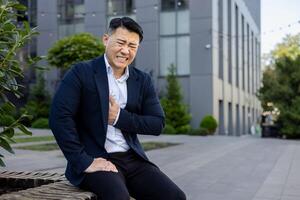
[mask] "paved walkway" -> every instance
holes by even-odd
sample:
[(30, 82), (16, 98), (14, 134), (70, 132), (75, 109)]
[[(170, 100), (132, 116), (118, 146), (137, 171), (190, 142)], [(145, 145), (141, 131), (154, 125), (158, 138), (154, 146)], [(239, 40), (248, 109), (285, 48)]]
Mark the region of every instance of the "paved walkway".
[[(145, 136), (140, 137), (141, 141), (163, 141), (180, 143), (182, 144), (163, 149), (148, 151), (146, 155), (153, 161), (185, 191), (188, 200), (300, 200), (300, 141), (283, 140), (275, 139), (265, 139), (249, 136), (236, 137), (222, 136), (196, 137), (198, 136), (169, 136), (164, 135), (157, 137)], [(16, 155), (9, 155), (5, 153), (7, 166), (4, 170), (41, 171), (52, 171), (63, 172), (66, 163), (60, 151), (42, 152), (36, 152), (21, 150), (16, 150)], [(49, 133), (45, 132), (43, 134), (47, 135)]]

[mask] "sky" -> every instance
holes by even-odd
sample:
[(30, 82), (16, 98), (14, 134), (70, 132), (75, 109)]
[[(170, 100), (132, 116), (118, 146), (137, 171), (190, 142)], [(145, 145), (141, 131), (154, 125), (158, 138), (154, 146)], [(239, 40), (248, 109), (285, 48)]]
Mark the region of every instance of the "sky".
[[(300, 33), (300, 0), (261, 0), (261, 35), (262, 53), (269, 53), (274, 47), (278, 43), (282, 41), (282, 38), (288, 34), (295, 34)], [(290, 28), (289, 26), (290, 23)]]

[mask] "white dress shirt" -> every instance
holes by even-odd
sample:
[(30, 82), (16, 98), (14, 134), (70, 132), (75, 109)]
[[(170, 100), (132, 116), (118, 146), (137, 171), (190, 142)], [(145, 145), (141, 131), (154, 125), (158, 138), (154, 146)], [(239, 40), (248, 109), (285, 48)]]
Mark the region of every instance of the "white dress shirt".
[[(118, 80), (114, 76), (113, 71), (109, 63), (108, 63), (106, 55), (104, 54), (105, 63), (106, 67), (108, 80), (109, 90), (109, 94), (114, 97), (115, 101), (119, 104), (120, 108), (124, 109), (126, 105), (127, 101), (127, 85), (126, 80), (128, 79), (129, 75), (129, 70), (127, 66), (125, 72)], [(124, 152), (130, 149), (120, 129), (118, 129), (111, 125), (108, 125), (106, 139), (105, 144), (105, 148), (108, 153), (117, 152)], [(115, 125), (118, 120), (120, 112), (120, 110), (115, 121), (113, 125)]]

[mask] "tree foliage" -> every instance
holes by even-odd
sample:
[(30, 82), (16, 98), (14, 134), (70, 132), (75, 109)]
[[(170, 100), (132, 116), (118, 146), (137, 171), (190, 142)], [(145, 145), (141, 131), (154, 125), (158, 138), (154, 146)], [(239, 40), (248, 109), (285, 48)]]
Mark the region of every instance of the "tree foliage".
[[(40, 118), (48, 118), (51, 99), (50, 95), (46, 89), (45, 88), (45, 80), (42, 73), (38, 73), (37, 79), (36, 82), (30, 90), (30, 94), (27, 102), (23, 108), (21, 108), (21, 113), (27, 113), (32, 116), (32, 120), (31, 121), (34, 121)], [(23, 122), (27, 125), (31, 125), (30, 121), (26, 121), (28, 122)]]
[(70, 36), (69, 36), (57, 41), (48, 51), (47, 59), (50, 65), (63, 69), (67, 69), (73, 64), (82, 61), (91, 59), (96, 57), (104, 53), (104, 47), (100, 39), (96, 37), (89, 33), (80, 33)]
[(200, 128), (205, 129), (207, 130), (208, 134), (214, 134), (214, 133), (216, 130), (218, 126), (217, 120), (211, 115), (207, 115), (205, 116), (204, 116), (200, 123)]
[[(15, 108), (14, 104), (7, 98), (7, 94), (11, 93), (18, 97), (22, 96), (22, 94), (19, 90), (21, 86), (17, 82), (16, 78), (23, 78), (22, 66), (21, 66), (20, 62), (16, 57), (17, 53), (33, 36), (37, 34), (36, 30), (30, 28), (28, 22), (17, 23), (17, 17), (21, 15), (17, 11), (25, 11), (26, 7), (21, 4), (16, 0), (0, 0), (0, 70), (0, 118), (8, 113), (12, 112)], [(19, 119), (15, 120), (7, 126), (3, 126), (0, 135), (0, 147), (11, 153), (14, 153), (10, 145), (10, 142), (14, 142), (13, 137), (15, 132), (15, 128), (19, 128), (23, 133), (31, 135), (31, 133), (25, 126), (20, 123), (20, 121), (28, 117), (25, 113)], [(28, 60), (29, 64), (33, 64), (35, 62), (39, 60), (39, 58), (35, 58), (33, 59), (29, 58)], [(5, 166), (3, 160), (3, 156), (4, 155), (0, 154), (0, 166)]]
[[(263, 85), (259, 91), (258, 96), (262, 103), (264, 110), (268, 111), (272, 111), (273, 108), (278, 108), (280, 113), (276, 122), (279, 127), (279, 130), (281, 134), (291, 138), (299, 138), (300, 136), (299, 126), (300, 122), (300, 33), (296, 35), (288, 35), (283, 39), (281, 43), (277, 44), (274, 49), (270, 54), (270, 63), (265, 70), (263, 74)], [(273, 106), (268, 106), (268, 102), (272, 102)]]
[(262, 83), (263, 87), (261, 87), (259, 91), (258, 96), (261, 102), (262, 106), (265, 111), (269, 111), (270, 107), (268, 106), (268, 102), (272, 102), (273, 100), (273, 96), (275, 96), (273, 88), (278, 88), (277, 81), (276, 83), (277, 75), (272, 67), (268, 66), (264, 71), (263, 74)]
[(189, 132), (191, 128), (189, 124), (191, 119), (191, 115), (189, 114), (187, 110), (187, 106), (183, 103), (182, 99), (181, 90), (179, 83), (176, 76), (176, 69), (173, 64), (169, 69), (169, 73), (167, 77), (167, 92), (166, 96), (161, 99), (161, 103), (165, 112), (166, 116), (166, 123), (168, 128), (172, 127), (176, 130), (175, 131), (174, 133), (178, 134), (187, 133)]
[(268, 109), (267, 102), (271, 102), (280, 110), (280, 114), (276, 123), (278, 124), (280, 129), (280, 133), (288, 137), (293, 138), (299, 138), (300, 136), (299, 123), (300, 125), (300, 55), (294, 59), (290, 57), (283, 57), (276, 60), (274, 64), (274, 68), (269, 68), (264, 72), (263, 81), (263, 87), (259, 91), (259, 97), (263, 104), (264, 108)]
[(292, 59), (294, 59), (298, 56), (300, 55), (300, 32), (299, 34), (293, 35), (288, 35), (284, 38), (283, 39), (281, 43), (277, 44), (273, 51), (271, 51), (271, 55), (274, 60), (279, 59), (284, 57), (288, 57)]

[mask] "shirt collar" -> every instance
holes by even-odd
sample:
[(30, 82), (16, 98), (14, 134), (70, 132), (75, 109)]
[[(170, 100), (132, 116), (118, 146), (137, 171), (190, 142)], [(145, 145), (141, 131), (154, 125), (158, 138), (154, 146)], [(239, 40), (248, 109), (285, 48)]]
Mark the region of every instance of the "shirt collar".
[[(104, 57), (106, 68), (107, 74), (109, 74), (113, 75), (113, 71), (112, 68), (109, 63), (107, 59), (106, 53), (105, 55), (104, 53)], [(125, 69), (125, 73), (118, 79), (117, 80), (121, 82), (126, 81), (129, 77), (129, 70), (128, 65)]]

